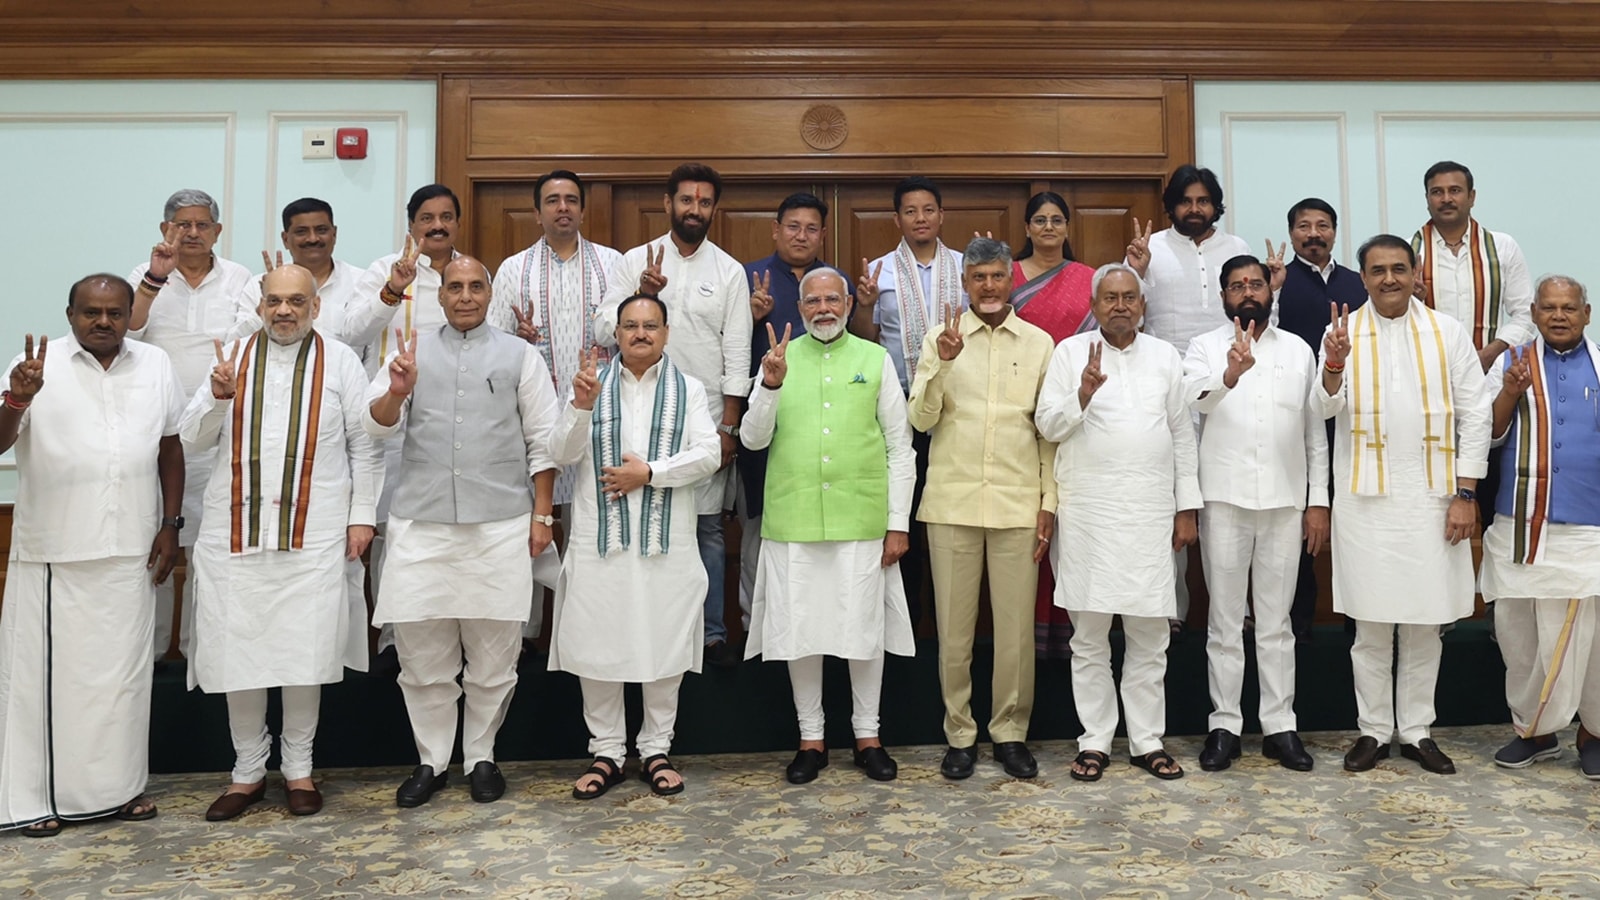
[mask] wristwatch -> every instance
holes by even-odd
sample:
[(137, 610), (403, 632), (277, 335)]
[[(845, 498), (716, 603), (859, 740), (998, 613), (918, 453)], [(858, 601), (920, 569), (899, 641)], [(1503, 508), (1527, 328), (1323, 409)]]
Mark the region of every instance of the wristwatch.
[(1466, 488), (1458, 488), (1455, 496), (1460, 499), (1468, 501), (1476, 501), (1476, 491)]
[(740, 433), (739, 425), (730, 425), (725, 423), (721, 423), (716, 427), (719, 432), (734, 438), (738, 438)]
[(542, 515), (535, 513), (532, 516), (532, 520), (537, 523), (547, 526), (553, 526), (555, 522), (555, 519), (553, 515)]
[(176, 517), (163, 517), (160, 523), (162, 527), (171, 527), (181, 532), (184, 527), (185, 523), (184, 517), (180, 515)]

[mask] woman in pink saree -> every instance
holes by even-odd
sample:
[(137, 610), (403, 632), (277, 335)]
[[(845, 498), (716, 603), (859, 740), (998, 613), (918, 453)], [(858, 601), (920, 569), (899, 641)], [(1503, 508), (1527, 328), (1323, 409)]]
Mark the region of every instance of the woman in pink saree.
[[(1068, 205), (1058, 193), (1047, 191), (1033, 195), (1024, 209), (1027, 239), (1014, 261), (1012, 306), (1020, 318), (1046, 331), (1057, 344), (1069, 336), (1097, 327), (1091, 312), (1091, 285), (1094, 269), (1074, 260), (1067, 237)], [(1064, 659), (1070, 655), (1068, 644), (1073, 629), (1067, 612), (1053, 605), (1054, 581), (1048, 558), (1041, 565), (1035, 617), (1036, 657), (1043, 659)]]

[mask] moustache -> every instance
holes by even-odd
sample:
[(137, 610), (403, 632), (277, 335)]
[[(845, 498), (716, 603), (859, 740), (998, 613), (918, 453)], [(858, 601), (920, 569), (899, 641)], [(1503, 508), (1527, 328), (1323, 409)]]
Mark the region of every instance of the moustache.
[(320, 242), (309, 242), (300, 244), (300, 247), (304, 249), (320, 249), (326, 246), (324, 243), (319, 241)]
[(1314, 237), (1305, 239), (1304, 246), (1311, 247), (1327, 247), (1327, 243), (1322, 239)]
[(439, 229), (428, 231), (425, 235), (426, 238), (448, 238), (450, 233), (447, 230)]

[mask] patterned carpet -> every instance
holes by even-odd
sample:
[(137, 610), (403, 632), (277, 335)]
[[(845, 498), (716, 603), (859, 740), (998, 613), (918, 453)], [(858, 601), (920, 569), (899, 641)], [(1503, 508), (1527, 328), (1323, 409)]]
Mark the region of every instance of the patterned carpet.
[(21, 897), (279, 897), (666, 898), (942, 896), (981, 898), (1108, 897), (1600, 897), (1600, 785), (1581, 778), (1568, 732), (1562, 758), (1515, 773), (1495, 768), (1490, 757), (1508, 735), (1505, 726), (1440, 729), (1436, 736), (1463, 774), (1437, 777), (1398, 757), (1361, 776), (1344, 773), (1338, 762), (1353, 736), (1339, 732), (1306, 736), (1318, 768), (1307, 774), (1291, 773), (1258, 756), (1259, 739), (1245, 738), (1246, 756), (1225, 773), (1202, 773), (1194, 761), (1200, 738), (1172, 739), (1168, 745), (1189, 772), (1181, 781), (1162, 783), (1128, 765), (1121, 741), (1102, 782), (1086, 785), (1069, 779), (1070, 742), (1037, 744), (1042, 775), (1032, 783), (1008, 779), (991, 759), (967, 782), (948, 782), (937, 773), (940, 747), (897, 748), (902, 777), (887, 785), (867, 781), (838, 749), (817, 783), (795, 788), (782, 780), (789, 753), (680, 757), (689, 789), (676, 798), (656, 798), (634, 778), (592, 803), (568, 795), (583, 762), (509, 764), (507, 797), (487, 806), (472, 803), (460, 778), (423, 809), (395, 809), (392, 793), (405, 771), (376, 769), (322, 771), (327, 811), (301, 820), (288, 815), (276, 782), (264, 802), (233, 823), (207, 824), (202, 813), (224, 784), (225, 774), (157, 776), (150, 785), (162, 815), (146, 823), (71, 826), (52, 841), (0, 834), (0, 893)]

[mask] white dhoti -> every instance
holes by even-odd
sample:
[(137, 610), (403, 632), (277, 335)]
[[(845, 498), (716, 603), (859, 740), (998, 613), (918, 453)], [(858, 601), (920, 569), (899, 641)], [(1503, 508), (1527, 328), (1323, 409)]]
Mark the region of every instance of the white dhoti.
[[(399, 678), (421, 763), (442, 774), (448, 767), (458, 721), (462, 724), (463, 759), (468, 772), (478, 761), (494, 761), (494, 742), (517, 684), (516, 666), (533, 583), (528, 547), (530, 516), (525, 514), (508, 519), (467, 525), (424, 522), (391, 516), (388, 522), (384, 566), (374, 624), (393, 623), (395, 644), (401, 666)], [(465, 697), (464, 713), (457, 705)]]
[(111, 814), (143, 792), (147, 783), (154, 595), (143, 555), (84, 562), (51, 564), (10, 561), (5, 582), (3, 614), (0, 618), (0, 828), (18, 827), (50, 819), (83, 820)]
[(1520, 736), (1531, 737), (1555, 733), (1568, 726), (1576, 714), (1590, 732), (1600, 731), (1600, 645), (1596, 641), (1597, 606), (1600, 594), (1600, 528), (1557, 524), (1545, 526), (1543, 559), (1537, 564), (1511, 563), (1514, 523), (1499, 516), (1484, 535), (1481, 585), (1485, 600), (1494, 602), (1497, 641), (1506, 666), (1506, 692), (1514, 726)]
[(746, 658), (762, 655), (767, 661), (787, 660), (802, 740), (821, 740), (825, 728), (821, 700), (823, 654), (850, 660), (853, 704), (852, 726), (857, 739), (876, 737), (884, 653), (914, 656), (915, 643), (898, 564), (882, 568), (882, 540), (803, 543), (763, 540), (755, 585)]
[(1256, 656), (1260, 689), (1259, 719), (1264, 736), (1295, 730), (1295, 641), (1289, 617), (1298, 575), (1302, 511), (1290, 507), (1262, 510), (1247, 509), (1227, 503), (1210, 502), (1200, 512), (1200, 538), (1204, 572), (1210, 597), (1208, 619), (1207, 662), (1212, 712), (1207, 727), (1240, 734), (1244, 725), (1241, 704), (1245, 667), (1243, 623), (1254, 598)]

